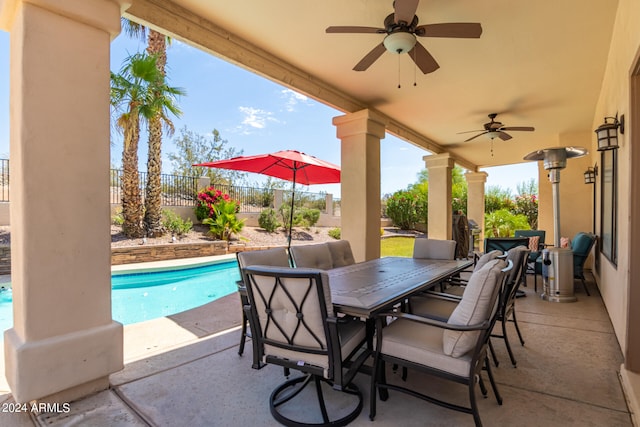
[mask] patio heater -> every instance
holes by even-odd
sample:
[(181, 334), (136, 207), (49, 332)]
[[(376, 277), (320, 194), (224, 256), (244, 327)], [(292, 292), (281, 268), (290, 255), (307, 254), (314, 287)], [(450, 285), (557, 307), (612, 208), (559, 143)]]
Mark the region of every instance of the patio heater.
[(559, 148), (549, 148), (532, 152), (525, 156), (523, 160), (543, 161), (544, 168), (549, 171), (549, 178), (552, 184), (554, 231), (554, 247), (543, 249), (542, 254), (542, 266), (543, 290), (542, 299), (552, 302), (573, 302), (577, 300), (574, 294), (573, 252), (568, 248), (561, 248), (559, 182), (560, 184), (560, 171), (566, 167), (567, 159), (580, 157), (587, 154), (587, 149), (579, 147), (561, 147)]

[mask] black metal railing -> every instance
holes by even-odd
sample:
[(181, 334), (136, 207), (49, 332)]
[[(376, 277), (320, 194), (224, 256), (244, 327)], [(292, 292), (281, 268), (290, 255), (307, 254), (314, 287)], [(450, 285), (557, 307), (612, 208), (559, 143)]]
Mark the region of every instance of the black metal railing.
[[(198, 178), (177, 175), (161, 174), (162, 206), (195, 206), (198, 189)], [(275, 199), (275, 189), (238, 186), (233, 186), (222, 184), (211, 184), (214, 188), (228, 194), (234, 200), (239, 201), (241, 213), (257, 213), (268, 207), (273, 207)], [(326, 195), (322, 193), (317, 193), (297, 191), (295, 197), (295, 207), (317, 208), (322, 212), (326, 212)], [(110, 169), (110, 204), (120, 204), (122, 196), (122, 169)], [(9, 159), (0, 159), (0, 202), (9, 202)], [(147, 172), (139, 172), (139, 187), (143, 198), (146, 185)], [(283, 190), (283, 204), (289, 205), (291, 200), (291, 190)], [(339, 215), (340, 209), (340, 199), (333, 199), (334, 215)]]
[(9, 159), (0, 159), (0, 202), (9, 202)]
[[(195, 206), (195, 202), (197, 193), (197, 178), (185, 176), (161, 174), (161, 183), (162, 205), (167, 206)], [(112, 204), (116, 204), (121, 203), (122, 194), (121, 187), (121, 183), (122, 171), (118, 169), (110, 169), (110, 200)], [(147, 172), (139, 172), (139, 185), (144, 199), (144, 189), (146, 186)]]

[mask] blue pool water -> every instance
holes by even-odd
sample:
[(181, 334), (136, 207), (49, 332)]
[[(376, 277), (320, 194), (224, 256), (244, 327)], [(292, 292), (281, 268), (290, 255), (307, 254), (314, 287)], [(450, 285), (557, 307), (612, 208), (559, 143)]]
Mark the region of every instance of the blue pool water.
[[(134, 323), (170, 315), (202, 305), (232, 293), (237, 290), (236, 281), (240, 278), (237, 263), (233, 261), (175, 270), (163, 270), (159, 271), (117, 274), (112, 274), (112, 312), (114, 320), (126, 324)], [(0, 332), (11, 328), (13, 323), (11, 289), (0, 291)]]

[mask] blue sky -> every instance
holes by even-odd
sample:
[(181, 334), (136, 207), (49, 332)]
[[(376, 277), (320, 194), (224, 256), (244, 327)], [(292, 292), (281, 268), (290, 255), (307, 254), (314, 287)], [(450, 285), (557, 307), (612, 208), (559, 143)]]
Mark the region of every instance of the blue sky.
[[(184, 88), (187, 94), (178, 101), (183, 113), (182, 117), (173, 119), (176, 131), (186, 126), (190, 131), (206, 134), (216, 128), (229, 145), (249, 155), (288, 149), (295, 149), (340, 165), (340, 142), (336, 135), (336, 129), (332, 124), (332, 118), (342, 113), (243, 69), (175, 40), (168, 49), (167, 73), (170, 85)], [(425, 167), (422, 157), (429, 153), (388, 134), (381, 144), (381, 190), (383, 194), (405, 188), (416, 181), (417, 174)], [(5, 158), (9, 155), (9, 35), (0, 31), (0, 157)], [(489, 169), (488, 185), (496, 185), (516, 191), (515, 185), (538, 176), (535, 162), (520, 165)], [(146, 44), (122, 34), (112, 42), (111, 70), (118, 71), (126, 57), (144, 49)], [(118, 167), (121, 163), (122, 135), (112, 134), (111, 164)], [(163, 173), (171, 173), (172, 167), (165, 154), (175, 150), (172, 138), (165, 138), (163, 145)], [(339, 184), (309, 186), (303, 190), (315, 192), (324, 191), (340, 196)], [(146, 169), (146, 136), (140, 142), (141, 171)], [(249, 182), (262, 182), (264, 178), (255, 174), (249, 174)], [(522, 177), (518, 182), (513, 181), (513, 175)]]

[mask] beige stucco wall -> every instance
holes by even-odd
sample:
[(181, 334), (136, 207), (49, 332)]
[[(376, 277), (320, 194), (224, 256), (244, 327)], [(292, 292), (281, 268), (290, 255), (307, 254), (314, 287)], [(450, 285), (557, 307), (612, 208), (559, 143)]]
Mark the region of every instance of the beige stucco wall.
[[(629, 283), (627, 274), (629, 266), (628, 252), (629, 242), (629, 201), (632, 196), (629, 189), (630, 175), (630, 156), (629, 135), (632, 130), (628, 128), (624, 135), (620, 135), (618, 155), (618, 247), (619, 251), (617, 267), (613, 265), (604, 257), (600, 257), (599, 288), (609, 313), (617, 337), (624, 351), (626, 347), (627, 296)], [(603, 122), (603, 117), (618, 114), (629, 114), (629, 100), (630, 94), (629, 77), (633, 62), (640, 48), (640, 2), (633, 0), (620, 0), (612, 39), (607, 68), (593, 122), (594, 129)], [(595, 149), (595, 137), (592, 141), (592, 162), (600, 162), (600, 155)]]

